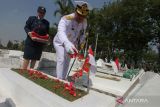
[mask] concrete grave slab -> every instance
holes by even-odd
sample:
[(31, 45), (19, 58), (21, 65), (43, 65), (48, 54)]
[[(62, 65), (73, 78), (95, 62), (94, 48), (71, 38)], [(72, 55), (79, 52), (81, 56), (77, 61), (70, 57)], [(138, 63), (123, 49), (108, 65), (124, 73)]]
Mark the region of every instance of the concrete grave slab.
[(108, 79), (100, 78), (96, 77), (92, 79), (92, 84), (91, 88), (98, 91), (103, 92), (110, 95), (115, 97), (122, 96), (127, 96), (129, 92), (129, 90), (130, 92), (132, 88), (133, 89), (135, 85), (139, 82), (139, 78), (144, 74), (144, 72), (142, 69), (136, 78), (134, 78), (131, 82), (129, 79), (121, 78), (121, 80), (120, 81), (116, 81)]
[(2, 94), (7, 97), (12, 99), (15, 102), (16, 106), (17, 107), (83, 107), (81, 106), (90, 107), (106, 107), (106, 106), (110, 107), (114, 107), (115, 105), (115, 98), (110, 96), (106, 96), (105, 94), (99, 93), (91, 90), (89, 94), (73, 102), (68, 101), (62, 98), (47, 90), (27, 79), (14, 72), (7, 68), (0, 68), (0, 84), (4, 87), (0, 87), (0, 93), (4, 93)]
[(139, 84), (131, 91), (124, 101), (125, 103), (123, 105), (119, 105), (119, 107), (159, 107), (160, 103), (160, 91), (159, 93), (160, 87), (160, 75), (157, 74), (152, 72), (146, 72), (142, 77), (140, 80)]

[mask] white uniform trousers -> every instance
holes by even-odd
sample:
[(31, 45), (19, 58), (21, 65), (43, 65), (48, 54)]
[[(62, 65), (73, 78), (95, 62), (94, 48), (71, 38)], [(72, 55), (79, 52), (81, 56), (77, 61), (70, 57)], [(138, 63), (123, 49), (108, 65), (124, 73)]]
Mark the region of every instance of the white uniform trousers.
[(59, 79), (63, 79), (63, 81), (66, 77), (68, 71), (70, 60), (70, 58), (67, 53), (65, 49), (62, 45), (54, 43), (54, 45), (56, 52), (56, 57), (57, 63), (56, 70), (57, 78)]

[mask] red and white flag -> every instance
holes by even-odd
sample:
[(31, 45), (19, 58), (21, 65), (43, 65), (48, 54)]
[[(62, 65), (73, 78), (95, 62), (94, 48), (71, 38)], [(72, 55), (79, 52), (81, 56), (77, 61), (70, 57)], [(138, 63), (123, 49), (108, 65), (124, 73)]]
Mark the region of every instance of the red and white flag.
[(97, 71), (96, 66), (96, 62), (94, 56), (94, 54), (91, 47), (89, 47), (88, 51), (88, 55), (86, 59), (85, 60), (84, 64), (82, 68), (85, 72), (87, 72), (92, 71), (90, 72), (95, 73)]
[(115, 62), (116, 65), (118, 70), (120, 70), (119, 64), (119, 60), (118, 57), (117, 57), (114, 62)]

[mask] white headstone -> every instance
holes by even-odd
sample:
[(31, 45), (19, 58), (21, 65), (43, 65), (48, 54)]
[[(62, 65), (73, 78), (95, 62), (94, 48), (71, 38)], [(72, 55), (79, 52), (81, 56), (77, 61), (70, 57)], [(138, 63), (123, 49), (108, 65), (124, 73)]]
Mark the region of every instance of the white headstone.
[(97, 65), (97, 67), (104, 67), (104, 63), (103, 59), (98, 59), (96, 63)]
[(118, 69), (116, 63), (113, 61), (111, 61), (111, 64), (113, 69), (115, 73), (118, 73)]

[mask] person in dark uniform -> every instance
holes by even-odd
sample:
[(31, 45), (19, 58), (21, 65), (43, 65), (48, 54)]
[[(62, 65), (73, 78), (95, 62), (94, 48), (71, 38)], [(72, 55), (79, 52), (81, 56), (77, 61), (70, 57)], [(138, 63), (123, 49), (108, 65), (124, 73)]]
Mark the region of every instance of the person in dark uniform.
[(49, 36), (49, 22), (45, 19), (44, 18), (46, 11), (46, 10), (43, 6), (39, 6), (37, 10), (37, 16), (30, 16), (26, 22), (26, 24), (24, 28), (25, 32), (27, 33), (27, 37), (25, 41), (24, 53), (23, 57), (24, 59), (22, 69), (27, 69), (30, 62), (30, 68), (34, 68), (35, 64), (38, 59), (39, 61), (42, 54), (42, 51), (45, 44), (45, 43), (37, 41), (36, 42), (34, 38), (33, 40), (33, 35), (32, 33), (33, 31), (37, 33), (37, 34), (41, 36), (46, 35), (44, 36)]

